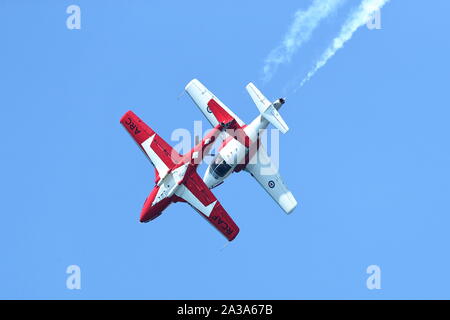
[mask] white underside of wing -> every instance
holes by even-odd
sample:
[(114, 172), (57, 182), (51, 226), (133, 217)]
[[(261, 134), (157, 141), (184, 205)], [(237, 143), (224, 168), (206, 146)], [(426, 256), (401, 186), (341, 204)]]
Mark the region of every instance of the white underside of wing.
[(276, 167), (268, 156), (263, 145), (260, 145), (260, 148), (255, 156), (258, 156), (256, 164), (254, 159), (246, 166), (245, 170), (248, 171), (279, 205), (286, 213), (291, 213), (297, 205), (297, 201), (291, 192), (287, 188), (282, 179)]
[(157, 134), (154, 134), (151, 136), (141, 144), (142, 148), (143, 148), (150, 159), (152, 163), (158, 172), (160, 178), (163, 178), (169, 170), (167, 166), (151, 147), (151, 144), (154, 139), (156, 135)]
[(217, 201), (217, 200), (206, 206), (202, 204), (200, 200), (184, 185), (180, 185), (180, 186), (177, 190), (176, 188), (175, 194), (180, 197), (187, 201), (188, 203), (199, 211), (206, 216), (209, 217)]
[(226, 111), (238, 122), (241, 127), (246, 124), (235, 114), (222, 102), (207, 89), (201, 82), (196, 79), (193, 79), (186, 85), (185, 90), (191, 98), (211, 124), (213, 126), (215, 126), (219, 123), (215, 117), (208, 107), (208, 103), (212, 98)]

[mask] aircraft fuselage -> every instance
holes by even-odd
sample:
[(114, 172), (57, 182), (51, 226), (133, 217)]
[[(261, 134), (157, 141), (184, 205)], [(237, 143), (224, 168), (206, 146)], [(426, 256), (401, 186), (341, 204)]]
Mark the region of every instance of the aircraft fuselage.
[(140, 221), (143, 222), (147, 222), (154, 219), (160, 215), (171, 203), (183, 201), (183, 199), (177, 196), (177, 192), (187, 176), (191, 172), (196, 170), (196, 168), (201, 161), (205, 153), (213, 143), (221, 131), (220, 126), (216, 126), (207, 136), (189, 152), (184, 155), (179, 163), (173, 168), (168, 170), (165, 175), (161, 176), (157, 181), (155, 186), (145, 201), (141, 212)]
[(269, 122), (260, 115), (259, 115), (248, 125), (242, 128), (246, 135), (251, 140), (247, 147), (244, 141), (239, 141), (225, 131), (222, 133), (225, 135), (224, 142), (219, 151), (207, 169), (203, 178), (204, 181), (209, 188), (213, 188), (223, 182), (231, 173), (235, 171), (237, 172), (244, 168), (253, 154), (256, 150), (257, 152), (259, 135), (261, 131), (267, 128)]

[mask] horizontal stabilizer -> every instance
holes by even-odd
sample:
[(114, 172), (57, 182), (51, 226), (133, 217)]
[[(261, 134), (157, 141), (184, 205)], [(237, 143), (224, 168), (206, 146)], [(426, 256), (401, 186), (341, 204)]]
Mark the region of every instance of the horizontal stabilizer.
[(278, 129), (284, 134), (285, 133), (289, 130), (289, 128), (281, 116), (272, 104), (265, 112), (261, 114), (263, 117)]
[(290, 129), (286, 123), (278, 112), (276, 107), (255, 87), (253, 83), (249, 83), (246, 87), (249, 94), (256, 105), (262, 116), (263, 117), (283, 133), (285, 133)]

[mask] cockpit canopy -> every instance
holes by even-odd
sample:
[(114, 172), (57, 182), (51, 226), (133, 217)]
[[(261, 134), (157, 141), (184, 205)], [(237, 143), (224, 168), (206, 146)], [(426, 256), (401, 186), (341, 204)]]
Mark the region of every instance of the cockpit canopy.
[(210, 165), (209, 170), (212, 175), (213, 175), (215, 179), (223, 178), (230, 170), (232, 166), (226, 163), (226, 161), (222, 158), (220, 154), (216, 157), (215, 162)]

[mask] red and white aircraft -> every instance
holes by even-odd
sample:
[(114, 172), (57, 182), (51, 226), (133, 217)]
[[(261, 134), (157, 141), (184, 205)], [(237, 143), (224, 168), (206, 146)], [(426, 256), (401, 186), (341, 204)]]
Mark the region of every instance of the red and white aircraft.
[(181, 155), (176, 151), (130, 110), (120, 119), (121, 123), (144, 152), (155, 168), (155, 186), (145, 201), (140, 218), (140, 222), (147, 222), (156, 218), (173, 202), (187, 202), (213, 225), (230, 241), (234, 239), (240, 231), (238, 227), (196, 172), (196, 168), (210, 148), (215, 140), (222, 130), (236, 127), (236, 122), (233, 118), (225, 116), (220, 107), (212, 106), (211, 111), (218, 114), (224, 122), (217, 123), (209, 134), (188, 153)]
[(278, 168), (273, 164), (260, 140), (259, 134), (271, 123), (282, 132), (286, 133), (289, 128), (277, 111), (286, 101), (281, 98), (271, 103), (251, 82), (245, 87), (259, 110), (260, 114), (248, 126), (241, 120), (203, 85), (196, 79), (194, 79), (184, 88), (211, 124), (215, 126), (230, 117), (236, 120), (237, 124), (233, 127), (234, 132), (224, 131), (225, 137), (224, 142), (220, 148), (218, 153), (206, 171), (203, 180), (210, 189), (220, 184), (233, 172), (244, 170), (250, 173), (280, 206), (287, 213), (292, 212), (297, 205), (297, 201), (284, 184), (278, 172)]

